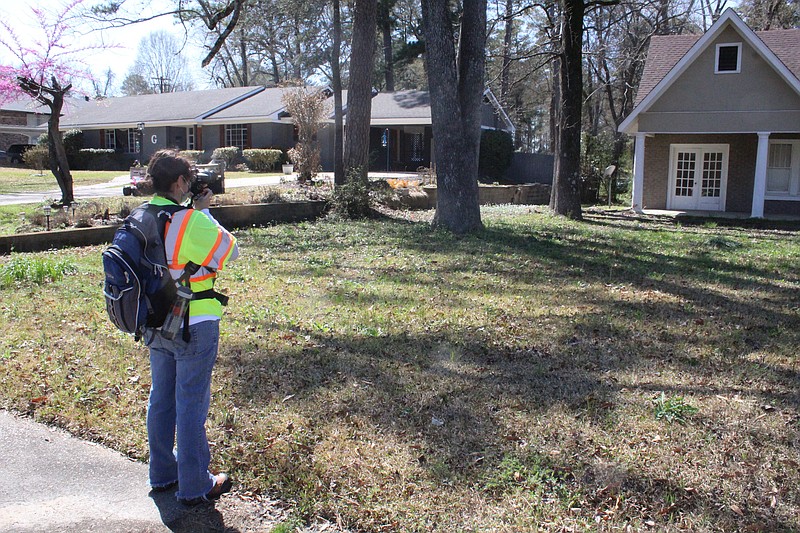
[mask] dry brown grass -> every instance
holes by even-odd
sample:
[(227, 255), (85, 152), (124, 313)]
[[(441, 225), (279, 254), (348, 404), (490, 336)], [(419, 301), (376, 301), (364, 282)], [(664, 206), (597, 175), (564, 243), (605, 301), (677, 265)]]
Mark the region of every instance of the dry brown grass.
[[(532, 530), (793, 531), (800, 529), (800, 428), (797, 348), (800, 337), (800, 244), (795, 226), (696, 224), (591, 211), (583, 224), (553, 218), (527, 207), (485, 209), (485, 231), (458, 239), (417, 222), (395, 219), (276, 226), (239, 233), (243, 255), (221, 279), (233, 299), (225, 318), (209, 423), (215, 461), (249, 489), (279, 495), (304, 517), (319, 514), (363, 531), (528, 531)], [(3, 290), (0, 342), (2, 405), (50, 421), (144, 459), (147, 451), (143, 425), (148, 383), (146, 351), (110, 328), (102, 308), (98, 247), (51, 254), (75, 262), (80, 275), (42, 286), (20, 284)], [(663, 394), (699, 409), (682, 424), (656, 420), (653, 401)]]

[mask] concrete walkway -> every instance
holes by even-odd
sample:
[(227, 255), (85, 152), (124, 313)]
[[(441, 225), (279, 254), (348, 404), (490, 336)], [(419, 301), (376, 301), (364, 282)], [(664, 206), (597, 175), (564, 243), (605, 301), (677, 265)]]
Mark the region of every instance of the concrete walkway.
[[(173, 493), (151, 493), (148, 486), (147, 465), (133, 461), (110, 449), (78, 439), (61, 430), (51, 428), (0, 410), (0, 470), (3, 474), (3, 481), (0, 485), (0, 531), (19, 533), (59, 532), (146, 533), (174, 532), (189, 533), (218, 532), (268, 532), (288, 516), (288, 511), (276, 502), (244, 497), (234, 492), (225, 496), (215, 505), (205, 505), (189, 508), (178, 503)], [(339, 531), (330, 523), (320, 523), (305, 531)]]

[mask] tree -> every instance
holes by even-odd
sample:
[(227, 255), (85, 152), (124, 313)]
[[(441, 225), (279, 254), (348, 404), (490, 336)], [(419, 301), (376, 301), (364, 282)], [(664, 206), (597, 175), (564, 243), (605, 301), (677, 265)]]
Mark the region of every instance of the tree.
[(49, 166), (58, 183), (62, 196), (61, 201), (65, 206), (74, 200), (73, 181), (59, 127), (60, 117), (65, 97), (72, 89), (74, 81), (92, 79), (87, 67), (79, 58), (84, 54), (100, 47), (94, 46), (77, 46), (69, 42), (72, 17), (83, 0), (73, 0), (58, 12), (52, 15), (39, 8), (31, 8), (43, 37), (35, 46), (27, 46), (25, 40), (19, 37), (9, 23), (2, 21), (3, 34), (0, 38), (0, 45), (11, 53), (16, 64), (0, 66), (0, 97), (7, 99), (28, 95), (49, 109), (48, 135)]
[(164, 30), (159, 30), (148, 34), (140, 40), (137, 51), (137, 57), (123, 84), (130, 88), (134, 86), (137, 91), (142, 90), (142, 80), (146, 83), (149, 89), (146, 93), (138, 92), (133, 94), (161, 93), (187, 91), (193, 88), (191, 77), (188, 72), (186, 61), (181, 54), (181, 46), (176, 38)]
[[(464, 0), (458, 39), (454, 39), (453, 17), (447, 0), (422, 0), (423, 28), (426, 45), (426, 65), (430, 94), (438, 192), (434, 224), (458, 234), (470, 232), (482, 227), (478, 197), (478, 158), (480, 139), (481, 109), (484, 81), (486, 30), (486, 0)], [(460, 45), (457, 52), (454, 45), (456, 41)]]
[(343, 109), (342, 83), (340, 58), (342, 35), (340, 0), (333, 0), (333, 45), (331, 51), (331, 60), (332, 86), (334, 101), (334, 185), (338, 187), (345, 184), (344, 160), (343, 158), (344, 142)]
[(348, 179), (358, 179), (366, 183), (368, 170), (372, 89), (372, 78), (376, 28), (377, 0), (356, 0), (353, 28), (352, 51), (350, 65), (350, 76), (348, 88), (347, 115), (347, 133), (344, 146), (344, 161), (345, 171)]
[(288, 152), (292, 161), (298, 167), (299, 180), (304, 182), (310, 180), (317, 173), (320, 163), (320, 150), (316, 137), (330, 111), (325, 94), (318, 90), (303, 87), (290, 90), (284, 93), (283, 100), (287, 112), (291, 115), (298, 134), (298, 141), (295, 147)]
[(584, 0), (562, 0), (561, 52), (559, 58), (560, 78), (560, 112), (559, 116), (555, 160), (555, 170), (550, 205), (555, 213), (576, 219), (582, 219), (580, 190), (581, 127), (582, 123), (583, 85), (582, 43), (585, 8)]

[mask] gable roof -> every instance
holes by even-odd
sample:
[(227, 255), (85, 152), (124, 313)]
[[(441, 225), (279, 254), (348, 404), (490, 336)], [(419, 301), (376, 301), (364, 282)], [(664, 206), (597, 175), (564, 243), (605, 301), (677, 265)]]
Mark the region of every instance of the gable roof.
[(735, 27), (743, 38), (778, 74), (796, 92), (800, 95), (800, 29), (753, 32), (732, 9), (728, 8), (704, 35), (672, 35), (651, 37), (646, 64), (637, 94), (634, 110), (622, 123), (618, 129), (623, 132), (630, 132), (635, 124), (639, 114), (646, 111), (680, 76), (705, 49), (729, 26)]
[(283, 100), (284, 88), (267, 88), (259, 92), (222, 109), (205, 115), (203, 123), (228, 123), (235, 122), (274, 121), (279, 119), (278, 113), (285, 107)]
[(134, 125), (142, 121), (150, 125), (162, 123), (174, 124), (191, 123), (222, 110), (264, 90), (264, 87), (238, 87), (233, 88), (141, 95), (97, 100), (90, 102), (74, 115), (62, 121), (62, 128), (79, 128), (113, 126), (124, 124)]

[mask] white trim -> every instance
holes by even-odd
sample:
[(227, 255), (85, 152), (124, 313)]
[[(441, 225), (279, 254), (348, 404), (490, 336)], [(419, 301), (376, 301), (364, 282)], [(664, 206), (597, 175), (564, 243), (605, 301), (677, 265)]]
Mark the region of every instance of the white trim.
[(789, 191), (785, 193), (781, 192), (770, 191), (767, 187), (769, 180), (769, 155), (767, 156), (765, 186), (765, 199), (784, 201), (800, 201), (800, 139), (769, 139), (769, 147), (775, 144), (788, 144), (792, 146), (791, 153), (789, 180)]
[(502, 120), (505, 122), (508, 129), (513, 138), (515, 135), (515, 127), (505, 111), (490, 88), (487, 87), (482, 95), (489, 99), (495, 109), (500, 115)]
[(645, 145), (646, 135), (642, 133), (637, 133), (635, 137), (634, 160), (634, 172), (632, 188), (632, 208), (636, 213), (641, 213), (643, 209), (643, 192), (645, 153)]
[[(741, 41), (736, 43), (717, 43), (715, 53), (714, 74), (737, 74), (741, 72), (742, 50), (742, 45)], [(737, 49), (737, 64), (735, 70), (719, 70), (719, 60), (720, 48), (723, 47), (731, 47)]]
[(770, 132), (758, 132), (758, 141), (752, 200), (751, 213), (751, 218), (762, 218), (764, 213), (764, 209), (766, 185), (766, 179), (768, 159), (769, 138)]
[(737, 29), (745, 42), (756, 50), (766, 62), (770, 64), (795, 92), (800, 96), (800, 81), (777, 57), (764, 43), (742, 20), (732, 8), (728, 8), (703, 36), (695, 43), (683, 57), (651, 91), (619, 126), (618, 131), (625, 133), (633, 133), (631, 126), (637, 124), (638, 115), (647, 111), (696, 59), (718, 35), (730, 24)]
[[(730, 145), (722, 143), (693, 143), (687, 144), (670, 144), (669, 165), (669, 173), (667, 181), (667, 209), (687, 210), (704, 210), (724, 212), (726, 208), (727, 185), (729, 165)], [(696, 163), (693, 189), (697, 192), (702, 188), (702, 168), (703, 160), (702, 155), (708, 152), (722, 152), (722, 161), (720, 191), (719, 197), (718, 207), (710, 208), (706, 205), (701, 205), (702, 196), (697, 196), (694, 201), (696, 205), (687, 207), (681, 206), (675, 206), (675, 180), (677, 160), (676, 156), (679, 151), (697, 151), (699, 155)]]

